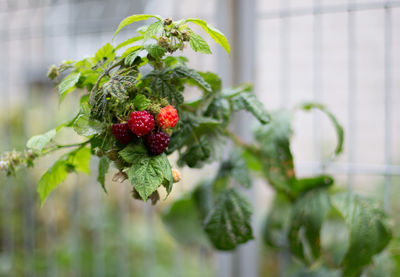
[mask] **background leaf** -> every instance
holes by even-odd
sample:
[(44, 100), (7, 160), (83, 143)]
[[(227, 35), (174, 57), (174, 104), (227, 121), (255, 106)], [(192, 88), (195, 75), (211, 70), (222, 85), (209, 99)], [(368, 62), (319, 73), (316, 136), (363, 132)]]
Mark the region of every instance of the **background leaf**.
[(61, 103), (67, 95), (71, 92), (76, 88), (75, 86), (79, 81), (81, 74), (80, 72), (72, 72), (64, 78), (60, 84), (58, 85), (59, 97), (60, 95), (59, 103)]
[(38, 152), (41, 152), (46, 145), (54, 138), (57, 132), (56, 133), (56, 129), (53, 129), (43, 134), (34, 136), (28, 140), (26, 147)]
[(196, 52), (204, 53), (206, 54), (210, 54), (212, 53), (207, 42), (199, 35), (195, 33), (191, 33), (189, 43), (192, 49)]
[(162, 21), (157, 21), (153, 23), (146, 29), (143, 40), (144, 42), (148, 40), (153, 37), (153, 36), (158, 34), (162, 30), (163, 26), (163, 25)]
[(265, 109), (263, 104), (259, 101), (255, 95), (251, 93), (240, 93), (240, 94), (232, 98), (231, 97), (232, 108), (234, 111), (245, 110), (253, 114), (254, 117), (260, 121), (260, 123), (265, 124), (269, 122), (270, 121), (270, 117), (268, 113)]
[(155, 18), (159, 20), (163, 20), (162, 19), (160, 16), (147, 14), (136, 14), (138, 15), (133, 15), (126, 18), (121, 21), (118, 27), (113, 36), (113, 40), (115, 37), (120, 31), (121, 30), (127, 26), (135, 22), (146, 20), (150, 18)]

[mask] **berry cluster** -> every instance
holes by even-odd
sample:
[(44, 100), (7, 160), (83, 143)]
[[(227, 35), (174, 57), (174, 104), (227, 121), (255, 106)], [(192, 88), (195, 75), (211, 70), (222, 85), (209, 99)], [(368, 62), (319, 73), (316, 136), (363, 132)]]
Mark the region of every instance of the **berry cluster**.
[(133, 111), (127, 123), (115, 123), (112, 127), (112, 132), (116, 140), (123, 144), (127, 144), (131, 142), (136, 138), (143, 138), (143, 141), (150, 154), (155, 155), (163, 154), (168, 146), (170, 139), (167, 129), (175, 127), (178, 121), (178, 115), (176, 110), (172, 105), (168, 105), (161, 109), (155, 120), (153, 115), (147, 111)]

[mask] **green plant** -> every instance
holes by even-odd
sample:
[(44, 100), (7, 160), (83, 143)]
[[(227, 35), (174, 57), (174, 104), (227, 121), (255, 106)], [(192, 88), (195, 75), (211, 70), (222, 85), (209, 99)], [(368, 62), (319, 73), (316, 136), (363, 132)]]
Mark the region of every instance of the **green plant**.
[[(332, 190), (333, 177), (323, 175), (300, 179), (296, 177), (290, 145), (291, 129), (291, 113), (285, 112), (268, 113), (247, 84), (232, 89), (223, 89), (220, 78), (212, 72), (199, 72), (187, 66), (188, 59), (184, 56), (170, 55), (184, 49), (187, 44), (196, 52), (210, 54), (211, 50), (206, 41), (190, 28), (190, 24), (196, 24), (229, 53), (230, 47), (224, 35), (199, 18), (174, 21), (154, 15), (132, 15), (121, 22), (114, 36), (127, 26), (138, 21), (153, 19), (154, 23), (137, 29), (137, 35), (115, 46), (108, 43), (99, 49), (94, 56), (77, 61), (67, 61), (58, 66), (49, 67), (48, 77), (55, 80), (64, 71), (70, 71), (58, 85), (60, 103), (77, 88), (83, 90), (78, 114), (71, 120), (43, 134), (31, 138), (24, 153), (13, 151), (2, 156), (0, 168), (12, 176), (20, 165), (32, 166), (36, 158), (61, 149), (68, 149), (40, 179), (37, 190), (43, 203), (52, 191), (72, 172), (90, 173), (89, 163), (92, 156), (99, 156), (98, 181), (106, 192), (105, 177), (111, 164), (120, 171), (112, 179), (122, 181), (128, 179), (132, 187), (134, 198), (147, 201), (149, 197), (154, 205), (159, 199), (158, 189), (163, 186), (168, 194), (172, 191), (174, 181), (180, 181), (179, 173), (171, 167), (167, 156), (178, 151), (178, 165), (199, 168), (208, 163), (221, 160), (221, 150), (226, 149), (226, 140), (232, 140), (235, 146), (228, 159), (221, 162), (216, 177), (203, 182), (189, 195), (175, 202), (163, 217), (163, 221), (177, 240), (187, 244), (211, 242), (216, 249), (231, 250), (253, 238), (251, 225), (252, 205), (237, 187), (249, 188), (252, 182), (251, 171), (259, 173), (278, 193), (265, 225), (264, 240), (271, 246), (290, 249), (291, 253), (311, 268), (328, 267), (341, 267), (344, 276), (357, 276), (365, 266), (371, 263), (372, 257), (386, 246), (391, 236), (385, 214), (370, 201), (354, 195), (339, 195)], [(329, 218), (342, 218), (349, 227), (349, 248), (340, 263), (331, 263), (321, 248), (321, 226)], [(241, 110), (249, 111), (258, 121), (260, 126), (254, 130), (255, 144), (245, 144), (229, 127), (234, 113)], [(321, 105), (309, 103), (301, 106), (302, 110), (319, 109), (327, 114), (334, 124), (339, 142), (334, 155), (342, 152), (343, 130), (333, 115)], [(64, 128), (71, 128), (86, 140), (62, 146), (55, 141), (57, 133)], [(197, 86), (201, 92), (197, 100), (185, 101), (184, 94), (186, 86)], [(284, 211), (288, 216), (280, 215)]]

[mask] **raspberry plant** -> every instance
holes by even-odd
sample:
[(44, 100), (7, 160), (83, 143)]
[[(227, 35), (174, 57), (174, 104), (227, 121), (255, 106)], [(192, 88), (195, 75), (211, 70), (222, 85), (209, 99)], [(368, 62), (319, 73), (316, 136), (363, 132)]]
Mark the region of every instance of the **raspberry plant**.
[[(203, 244), (209, 240), (219, 250), (231, 250), (253, 238), (251, 223), (252, 205), (240, 191), (239, 185), (246, 189), (252, 185), (252, 171), (267, 181), (277, 193), (264, 227), (263, 236), (266, 243), (273, 247), (288, 249), (296, 258), (312, 269), (339, 268), (344, 276), (358, 276), (366, 265), (370, 264), (374, 255), (382, 251), (390, 241), (391, 233), (385, 214), (375, 203), (356, 195), (343, 195), (332, 189), (334, 181), (331, 176), (322, 175), (300, 178), (296, 176), (290, 145), (292, 112), (267, 112), (251, 90), (251, 86), (245, 85), (230, 89), (223, 89), (220, 78), (212, 72), (200, 72), (189, 67), (187, 58), (176, 54), (188, 45), (196, 52), (211, 54), (210, 47), (204, 39), (190, 28), (193, 24), (201, 27), (209, 36), (229, 53), (230, 47), (224, 35), (201, 19), (190, 19), (175, 21), (154, 15), (133, 15), (123, 20), (116, 31), (114, 37), (125, 27), (135, 22), (152, 19), (153, 23), (138, 29), (136, 35), (117, 45), (105, 44), (93, 56), (77, 61), (65, 61), (59, 66), (51, 66), (47, 77), (58, 80), (60, 73), (69, 72), (58, 85), (60, 103), (77, 88), (85, 92), (80, 99), (80, 110), (74, 118), (44, 134), (32, 137), (28, 142), (26, 151), (5, 153), (0, 162), (0, 168), (12, 176), (20, 165), (32, 166), (36, 158), (61, 149), (68, 149), (40, 179), (37, 190), (43, 203), (52, 191), (72, 172), (88, 172), (91, 155), (99, 158), (98, 181), (106, 192), (105, 176), (112, 164), (118, 171), (112, 180), (121, 182), (128, 180), (132, 187), (133, 197), (145, 201), (150, 198), (154, 205), (159, 199), (158, 189), (163, 186), (169, 195), (175, 182), (179, 182), (182, 177), (178, 170), (171, 167), (168, 155), (178, 152), (178, 165), (199, 168), (214, 161), (220, 161), (223, 150), (231, 151), (228, 158), (220, 162), (219, 169), (214, 177), (201, 183), (188, 195), (176, 201), (162, 217), (166, 225), (176, 239), (185, 244)], [(341, 219), (348, 225), (348, 248), (338, 260), (330, 257), (321, 246), (321, 229), (324, 222)], [(241, 110), (249, 111), (260, 123), (254, 131), (255, 143), (246, 144), (228, 128), (234, 113)], [(307, 103), (295, 108), (305, 110), (318, 109), (326, 113), (333, 123), (338, 135), (338, 143), (333, 156), (341, 154), (343, 142), (343, 129), (334, 116), (322, 105)], [(79, 135), (86, 138), (83, 142), (61, 145), (56, 142), (57, 133), (63, 128), (72, 128)], [(186, 101), (184, 92), (188, 85), (200, 88), (201, 94), (196, 100)], [(233, 141), (234, 149), (225, 147), (228, 140)]]

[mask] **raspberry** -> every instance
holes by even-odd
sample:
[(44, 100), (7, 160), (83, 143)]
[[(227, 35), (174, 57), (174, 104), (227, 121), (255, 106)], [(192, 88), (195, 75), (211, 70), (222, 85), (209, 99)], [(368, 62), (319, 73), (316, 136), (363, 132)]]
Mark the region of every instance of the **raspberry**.
[(178, 120), (178, 115), (176, 110), (173, 106), (169, 105), (161, 109), (157, 117), (157, 122), (160, 127), (164, 129), (173, 127), (177, 124)]
[(129, 127), (132, 131), (135, 134), (139, 137), (143, 136), (151, 132), (154, 128), (155, 123), (154, 122), (154, 118), (149, 112), (145, 111), (135, 111), (131, 113), (131, 115), (129, 121), (128, 120)]
[(112, 132), (114, 136), (117, 140), (123, 144), (127, 144), (132, 141), (135, 137), (133, 133), (131, 131), (128, 125), (128, 123), (120, 123), (116, 124), (113, 124), (112, 127)]
[(155, 155), (159, 155), (163, 153), (166, 149), (167, 148), (170, 141), (170, 139), (169, 135), (163, 132), (156, 132), (148, 135), (144, 137), (144, 142), (147, 148), (151, 154)]

